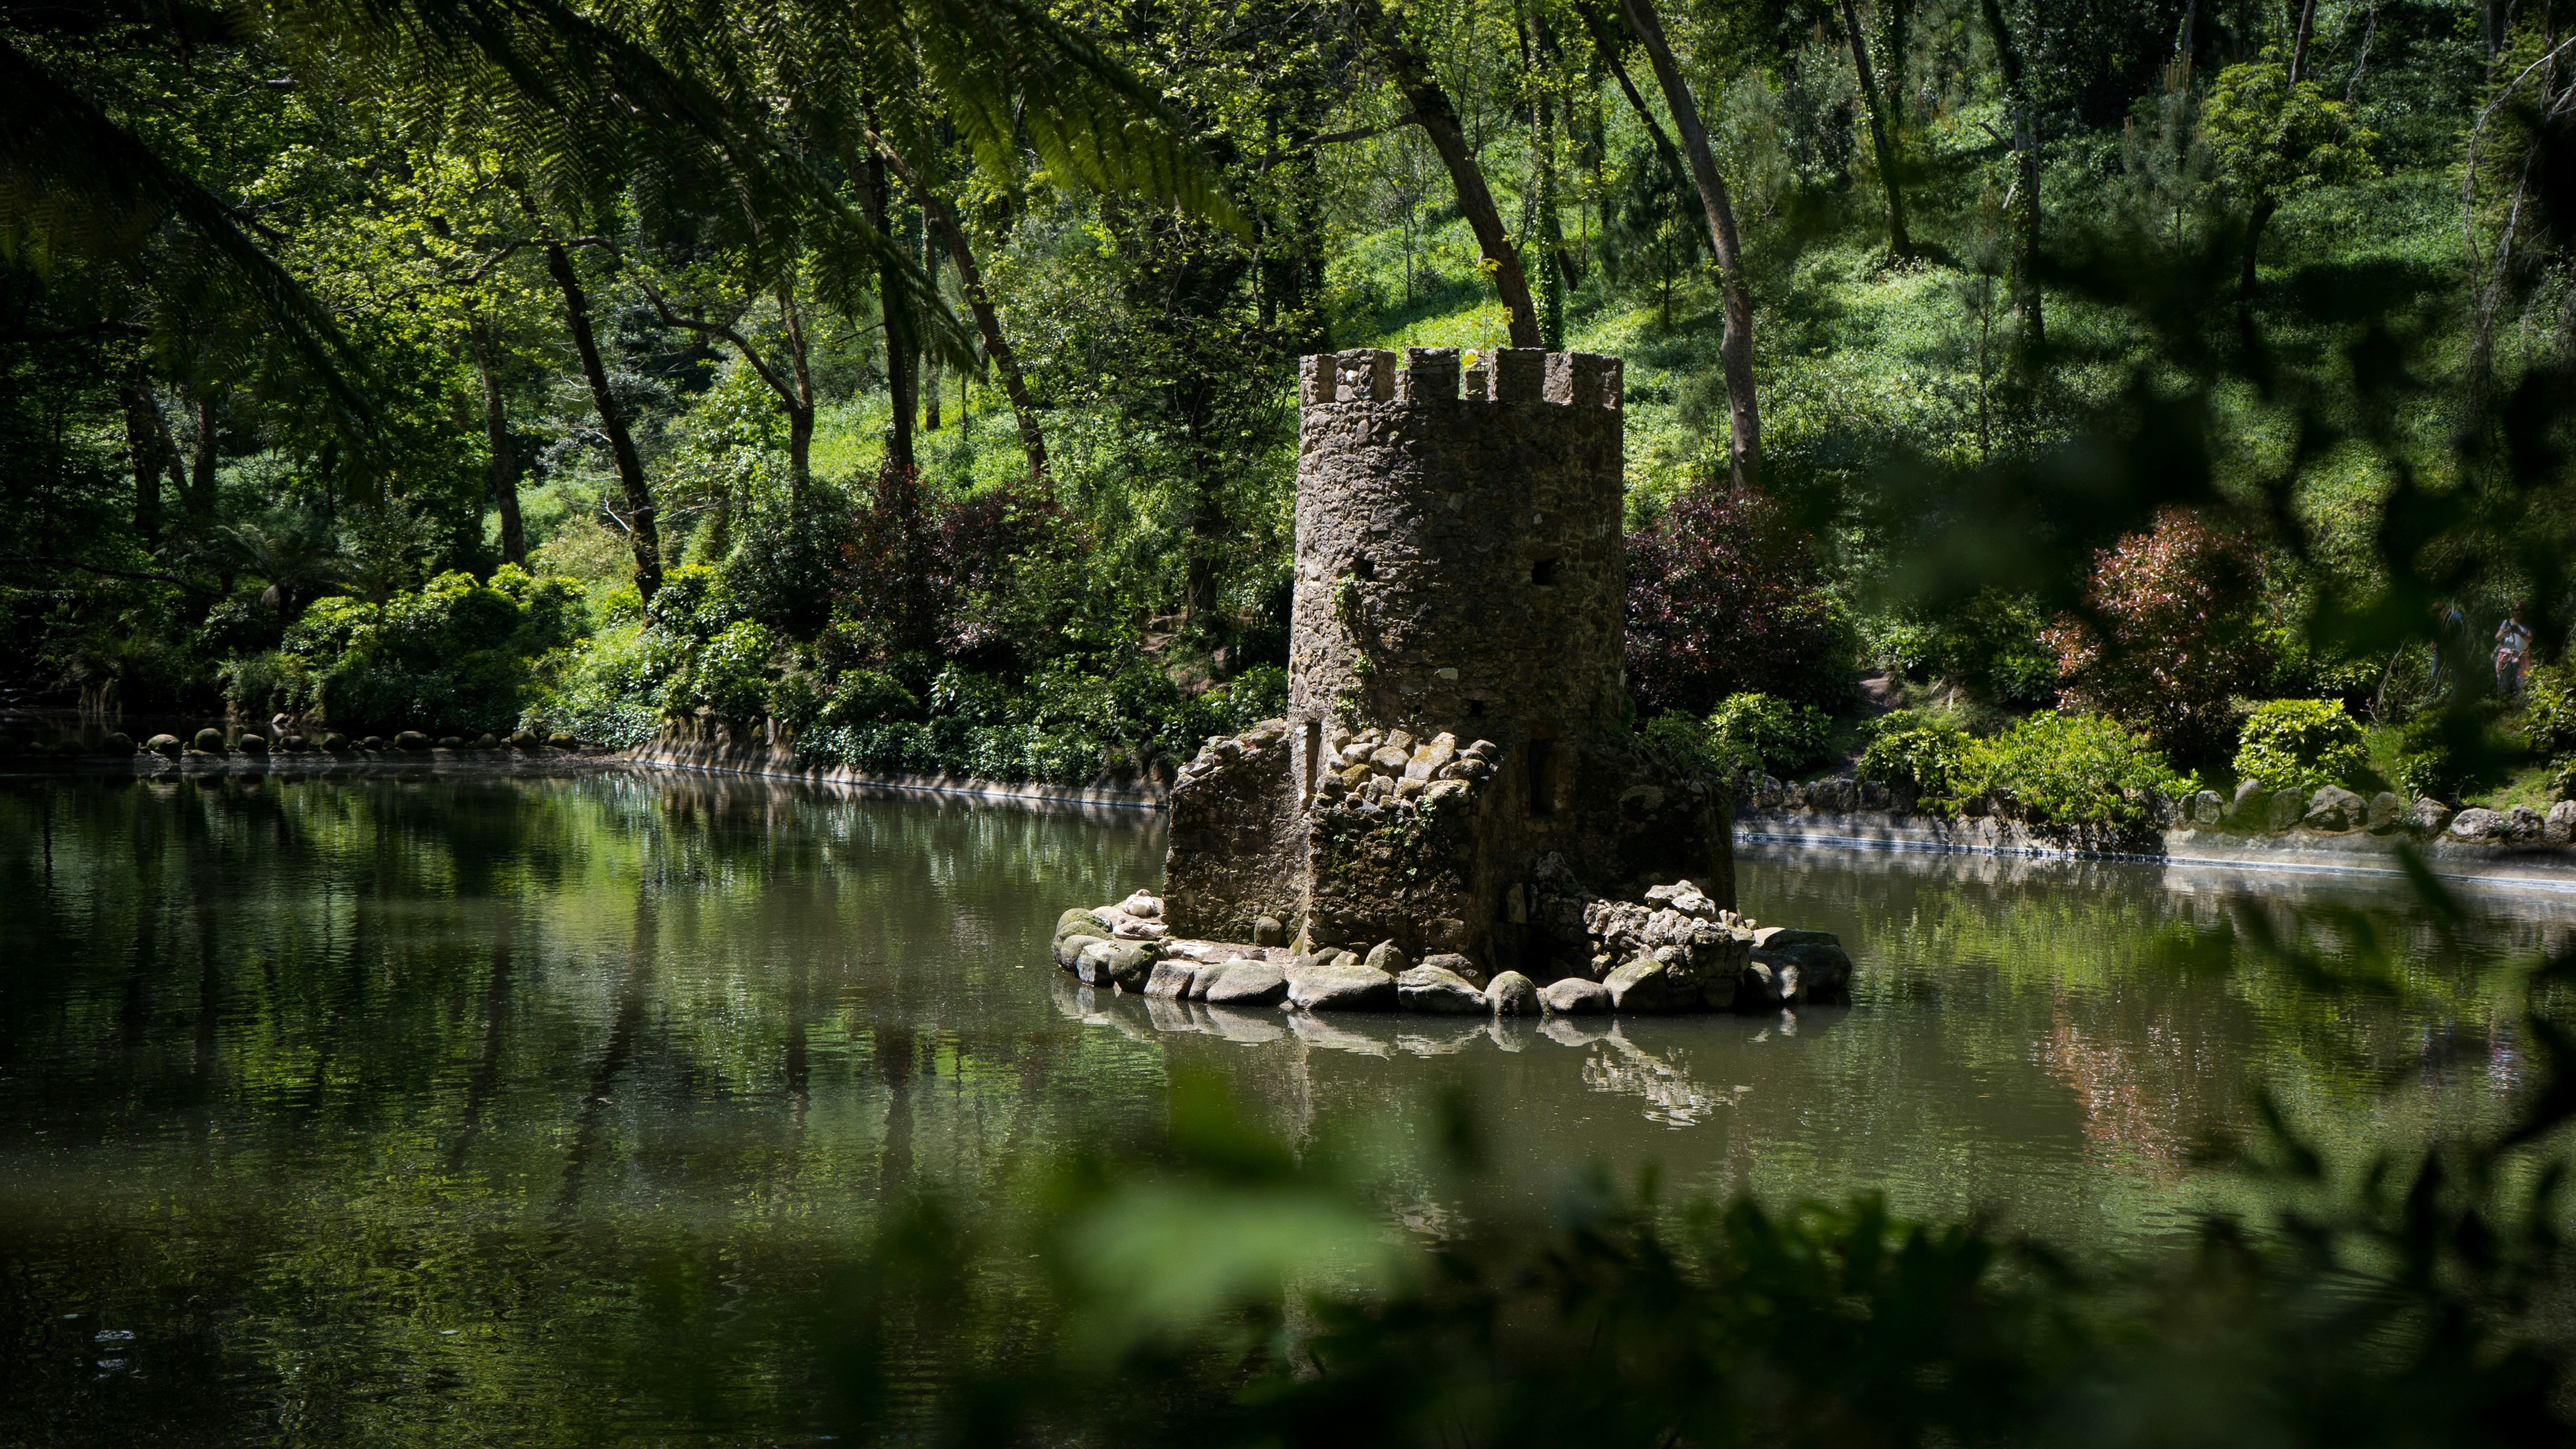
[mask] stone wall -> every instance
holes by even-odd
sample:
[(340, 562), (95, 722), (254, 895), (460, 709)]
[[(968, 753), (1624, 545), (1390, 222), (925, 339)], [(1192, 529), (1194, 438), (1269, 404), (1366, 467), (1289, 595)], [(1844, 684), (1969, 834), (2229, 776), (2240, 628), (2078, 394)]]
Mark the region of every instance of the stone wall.
[(1171, 829), (1164, 888), (1164, 916), (1179, 934), (1218, 940), (1253, 941), (1256, 921), (1265, 916), (1284, 923), (1297, 918), (1306, 834), (1283, 721), (1268, 721), (1235, 738), (1212, 740), (1181, 774), (1171, 790)]

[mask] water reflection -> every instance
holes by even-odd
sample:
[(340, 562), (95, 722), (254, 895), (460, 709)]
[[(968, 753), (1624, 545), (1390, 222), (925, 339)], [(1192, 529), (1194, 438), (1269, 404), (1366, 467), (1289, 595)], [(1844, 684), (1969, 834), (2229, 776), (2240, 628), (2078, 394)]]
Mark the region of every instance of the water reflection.
[[(2196, 1140), (2242, 1121), (2258, 1078), (2362, 1146), (2488, 1110), (2519, 1083), (2523, 1056), (2427, 920), (2371, 881), (2293, 878), (2249, 895), (2226, 876), (2111, 864), (1749, 850), (1743, 864), (1748, 913), (1842, 932), (1861, 967), (1852, 1004), (1770, 1019), (1321, 1018), (1091, 992), (1045, 963), (1055, 913), (1154, 882), (1161, 823), (1124, 811), (1074, 817), (711, 778), (93, 780), (0, 783), (0, 1423), (8, 1442), (579, 1443), (708, 1434), (773, 1440), (830, 1432), (831, 1284), (887, 1206), (928, 1190), (999, 1215), (1043, 1189), (1057, 1155), (1155, 1122), (1176, 1072), (1223, 1075), (1265, 1127), (1297, 1142), (1375, 1119), (1391, 1152), (1429, 1142), (1428, 1092), (1459, 1095), (1484, 1128), (1496, 1174), (1467, 1200), (1423, 1187), (1400, 1210), (1430, 1232), (1457, 1214), (1536, 1210), (1587, 1162), (1623, 1175), (1658, 1161), (1675, 1189), (1784, 1198), (1882, 1188), (1907, 1213), (1987, 1212), (2078, 1247), (2152, 1239), (2230, 1189), (2191, 1163)], [(2244, 949), (2260, 931), (2298, 932), (2326, 951), (2393, 942), (2449, 1009), (2407, 1016), (2319, 998)], [(2576, 902), (2548, 895), (2470, 895), (2472, 959), (2538, 949), (2576, 929)]]

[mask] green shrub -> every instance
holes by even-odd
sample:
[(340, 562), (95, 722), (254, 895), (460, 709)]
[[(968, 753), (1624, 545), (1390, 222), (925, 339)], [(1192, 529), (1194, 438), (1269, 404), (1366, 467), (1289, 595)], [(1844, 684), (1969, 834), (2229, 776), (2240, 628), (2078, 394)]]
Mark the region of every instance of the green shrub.
[[(379, 605), (345, 597), (317, 600), (286, 633), (282, 652), (310, 681), (310, 697), (300, 701), (334, 726), (347, 730), (417, 728), (434, 733), (507, 732), (541, 691), (539, 662), (569, 647), (580, 632), (574, 584), (562, 579), (537, 580), (515, 566), (505, 564), (486, 585), (459, 571), (442, 574), (415, 591), (400, 591)], [(279, 678), (293, 673), (282, 662)]]
[(1726, 751), (1712, 749), (1706, 722), (1678, 710), (1655, 714), (1638, 727), (1638, 734), (1646, 743), (1684, 766), (1714, 773), (1736, 774), (1745, 767)]
[(2338, 699), (2281, 699), (2263, 702), (2248, 715), (2241, 726), (2234, 768), (2240, 779), (2257, 781), (2268, 791), (2295, 789), (2309, 791), (2354, 780), (2367, 768), (2367, 753), (2363, 732)]
[(1756, 692), (1741, 692), (1726, 697), (1709, 716), (1706, 727), (1707, 748), (1714, 756), (1777, 775), (1792, 774), (1816, 762), (1823, 754), (1831, 720), (1821, 709)]
[(2563, 756), (2551, 762), (2549, 774), (2550, 788), (2550, 800), (2554, 802), (2576, 798), (2576, 756)]
[(2560, 663), (2534, 669), (2526, 681), (2522, 728), (2534, 753), (2553, 756), (2576, 752), (2576, 678), (2572, 678), (2569, 666)]
[(1924, 797), (1943, 797), (1951, 795), (1972, 742), (1950, 719), (1899, 709), (1863, 726), (1867, 740), (1857, 768), (1860, 777), (1898, 787), (1911, 787)]
[(2176, 773), (2146, 736), (2104, 716), (2043, 713), (2026, 718), (1999, 736), (1971, 742), (1959, 762), (1954, 782), (1960, 797), (1988, 794), (2011, 799), (2030, 818), (2069, 824), (2134, 823), (2143, 817), (2146, 792), (2177, 796), (2199, 788), (2195, 777)]

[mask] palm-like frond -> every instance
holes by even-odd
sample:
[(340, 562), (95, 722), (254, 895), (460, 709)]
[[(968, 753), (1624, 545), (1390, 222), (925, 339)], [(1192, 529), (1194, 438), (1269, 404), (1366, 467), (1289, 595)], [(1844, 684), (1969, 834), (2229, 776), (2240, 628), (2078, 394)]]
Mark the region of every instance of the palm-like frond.
[(342, 407), (359, 420), (372, 416), (364, 364), (331, 314), (244, 229), (231, 205), (161, 157), (89, 99), (0, 33), (0, 252), (42, 273), (68, 257), (135, 255), (166, 218), (176, 217), (213, 252), (245, 303), (268, 319)]

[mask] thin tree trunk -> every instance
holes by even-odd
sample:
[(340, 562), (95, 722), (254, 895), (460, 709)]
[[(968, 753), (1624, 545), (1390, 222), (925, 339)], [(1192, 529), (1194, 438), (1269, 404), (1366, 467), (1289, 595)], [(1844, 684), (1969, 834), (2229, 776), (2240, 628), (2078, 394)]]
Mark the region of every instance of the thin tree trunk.
[[(911, 321), (896, 300), (903, 292), (892, 262), (880, 262), (879, 290), (887, 352), (886, 370), (892, 417), (887, 443), (886, 465), (910, 471), (916, 467), (914, 435), (915, 384)], [(872, 149), (862, 162), (858, 175), (863, 209), (870, 225), (890, 241), (887, 166), (883, 153)]]
[(1498, 296), (1511, 313), (1510, 342), (1516, 348), (1542, 347), (1539, 321), (1522, 267), (1475, 158), (1468, 145), (1455, 107), (1424, 62), (1404, 40), (1399, 20), (1376, 0), (1361, 0), (1362, 21), (1411, 108), (1414, 117), (1432, 141), (1452, 179), (1462, 211), (1476, 235), (1484, 261), (1491, 266)]
[(542, 245), (547, 267), (562, 296), (568, 326), (609, 445), (623, 492), (638, 593), (649, 602), (663, 580), (655, 504), (623, 410), (614, 395), (594, 336), (588, 300), (565, 247), (551, 238)]
[(1841, 9), (1868, 120), (1885, 197), (1890, 254), (1903, 259), (1912, 253), (1905, 223), (1900, 182), (1900, 165), (1863, 33), (1852, 0), (1841, 0)]
[(469, 335), (482, 385), (484, 420), (490, 457), (487, 477), (499, 516), (502, 554), (506, 563), (526, 567), (524, 532), (518, 494), (519, 466), (509, 432), (505, 403), (493, 364), (493, 351), (487, 324), (478, 311), (469, 318)]
[(218, 446), (217, 431), (211, 399), (205, 391), (199, 389), (194, 400), (195, 441), (192, 474), (186, 496), (186, 510), (191, 519), (200, 522), (210, 521), (216, 511)]
[(2020, 162), (2018, 237), (2013, 276), (2015, 308), (2021, 327), (2025, 367), (2031, 353), (2045, 345), (2044, 307), (2035, 271), (2041, 223), (2038, 150), (2035, 118), (2022, 56), (2005, 25), (1999, 0), (1982, 0), (1982, 13), (1995, 46), (2013, 111), (2014, 147)]
[(791, 272), (781, 272), (776, 295), (790, 368), (793, 396), (782, 398), (789, 423), (790, 516), (801, 523), (809, 509), (811, 474), (810, 455), (816, 415), (816, 397), (810, 369), (808, 340), (802, 325), (801, 310), (796, 306)]
[(1576, 9), (1586, 22), (1597, 53), (1646, 131), (1677, 185), (1692, 186), (1693, 178), (1674, 143), (1653, 114), (1626, 70), (1621, 55), (1621, 41), (1610, 29), (1605, 15), (1593, 6), (1579, 4)]
[(2256, 297), (2259, 289), (2257, 266), (2260, 238), (2277, 207), (2275, 199), (2266, 193), (2256, 197), (2250, 212), (2241, 260), (2239, 296), (2241, 300), (2250, 301)]
[(2313, 31), (2315, 0), (2303, 0), (2297, 24), (2288, 75), (2289, 83), (2295, 86), (2303, 77)]
[(133, 530), (148, 544), (158, 540), (161, 522), (161, 487), (164, 471), (175, 459), (168, 454), (166, 436), (158, 406), (145, 383), (130, 383), (120, 389), (126, 424), (128, 447), (136, 484)]
[(1719, 269), (1725, 314), (1720, 353), (1729, 401), (1732, 484), (1740, 492), (1760, 491), (1760, 424), (1751, 366), (1750, 312), (1731, 204), (1713, 158), (1695, 100), (1674, 59), (1651, 0), (1622, 0), (1622, 9), (1648, 54), (1666, 99), (1707, 218), (1714, 257)]
[(1564, 313), (1567, 285), (1561, 263), (1564, 249), (1558, 215), (1553, 111), (1543, 90), (1535, 96), (1532, 111), (1532, 143), (1535, 178), (1535, 234), (1541, 251), (1540, 302), (1541, 345), (1551, 350), (1564, 349)]
[(1014, 410), (1032, 482), (1045, 478), (1046, 449), (1036, 410), (1015, 355), (1007, 341), (964, 230), (947, 202), (921, 183), (898, 155), (878, 148), (904, 184), (923, 197), (928, 219), (940, 232), (946, 253), (958, 272), (960, 283), (988, 356)]

